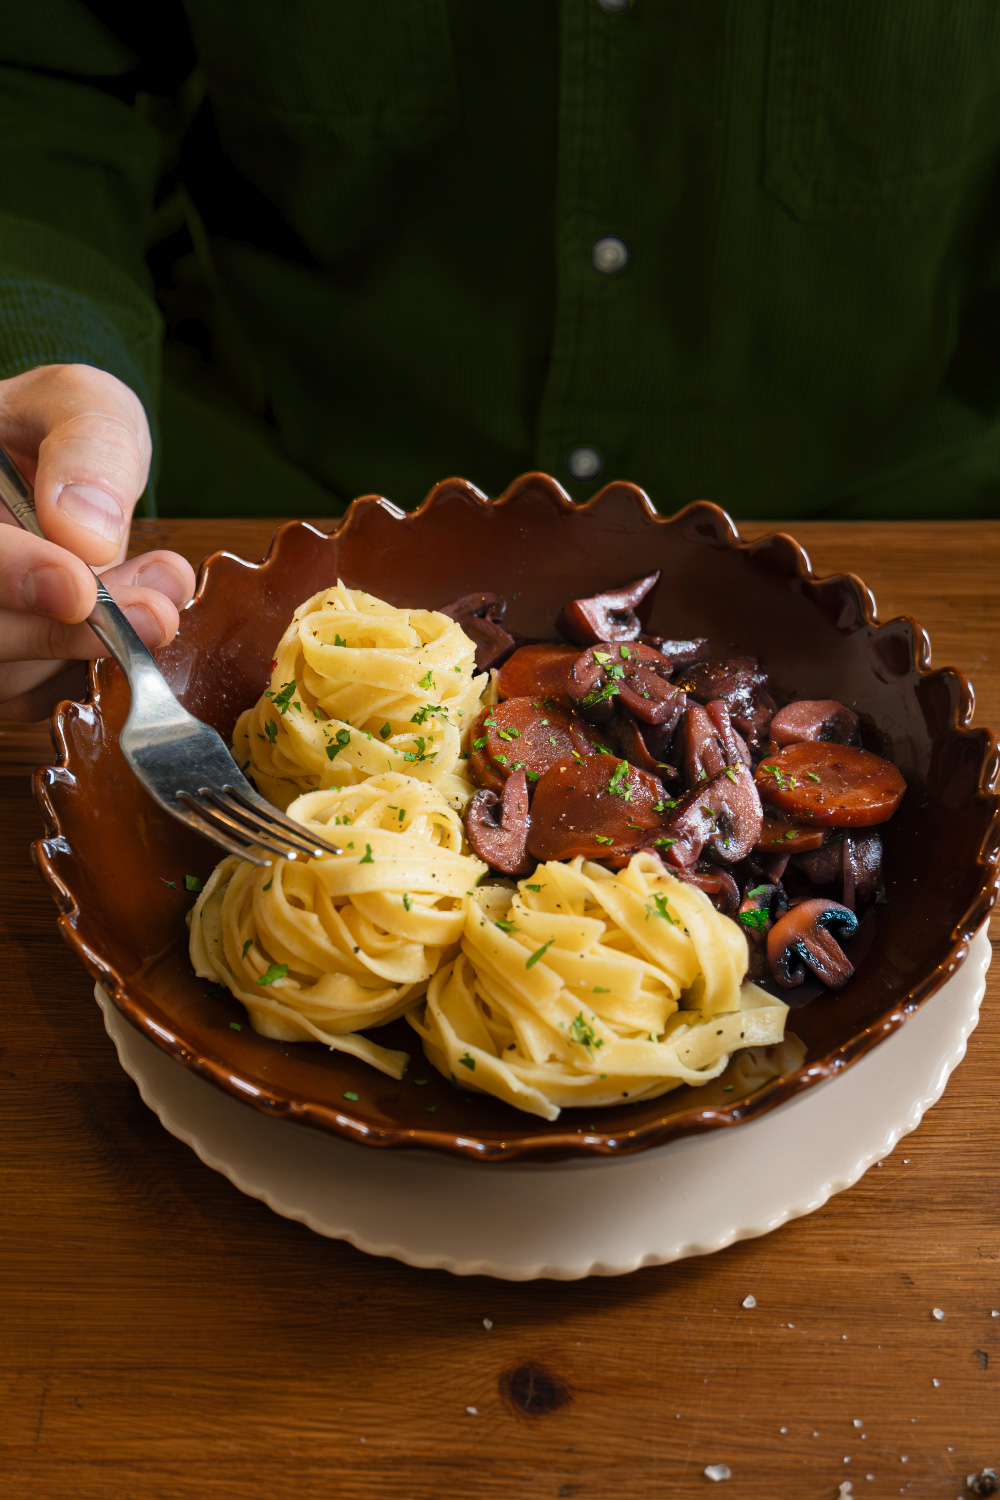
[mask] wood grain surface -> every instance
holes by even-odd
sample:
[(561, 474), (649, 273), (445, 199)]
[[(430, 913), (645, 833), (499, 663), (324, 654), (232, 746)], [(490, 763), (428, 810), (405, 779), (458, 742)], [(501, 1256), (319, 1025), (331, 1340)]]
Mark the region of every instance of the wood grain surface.
[[(54, 905), (30, 864), (29, 843), (40, 832), (26, 773), (49, 756), (46, 729), (0, 726), (0, 921), (2, 925), (0, 1331), (0, 1495), (18, 1500), (523, 1500), (687, 1500), (713, 1490), (704, 1466), (728, 1464), (725, 1500), (833, 1500), (847, 1480), (858, 1497), (967, 1495), (966, 1476), (1000, 1464), (1000, 1013), (1000, 965), (991, 973), (980, 1025), (942, 1100), (879, 1168), (809, 1217), (716, 1254), (616, 1279), (519, 1285), (416, 1271), (316, 1236), (241, 1194), (162, 1128), (120, 1069), (85, 974), (56, 935)], [(935, 665), (959, 665), (974, 679), (978, 724), (1000, 725), (1000, 524), (811, 524), (793, 528), (820, 573), (858, 571), (875, 591), (881, 615), (915, 614), (931, 633)], [(194, 562), (218, 546), (259, 558), (273, 529), (267, 522), (139, 523), (135, 546), (174, 545)]]

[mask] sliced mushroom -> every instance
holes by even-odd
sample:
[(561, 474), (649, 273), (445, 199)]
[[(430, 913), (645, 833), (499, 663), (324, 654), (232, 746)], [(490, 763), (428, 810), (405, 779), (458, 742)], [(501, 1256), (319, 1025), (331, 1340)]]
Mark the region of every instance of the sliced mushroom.
[(858, 744), (858, 715), (836, 700), (797, 700), (778, 710), (769, 723), (769, 733), (772, 744), (779, 746), (806, 741), (819, 741), (842, 744)]
[(739, 904), (739, 889), (733, 877), (727, 871), (707, 866), (701, 869), (689, 869), (682, 867), (668, 866), (671, 873), (687, 883), (703, 891), (709, 898), (716, 909), (726, 915), (734, 915)]
[(749, 960), (748, 973), (753, 980), (761, 980), (768, 977), (766, 946), (767, 935), (775, 919), (788, 909), (789, 904), (787, 895), (780, 881), (765, 881), (748, 885), (736, 916), (748, 940)]
[(709, 652), (708, 638), (674, 639), (643, 633), (637, 638), (643, 643), (651, 646), (670, 658), (675, 668), (682, 668), (707, 659)]
[(753, 779), (745, 766), (730, 766), (712, 779), (694, 788), (678, 801), (676, 808), (668, 814), (665, 833), (673, 842), (666, 851), (667, 862), (680, 867), (691, 868), (707, 846), (719, 860), (729, 864), (741, 860), (751, 851), (759, 838), (762, 822), (762, 808)]
[(642, 627), (636, 611), (638, 605), (656, 584), (660, 575), (658, 571), (633, 581), (619, 589), (572, 601), (562, 610), (556, 626), (566, 638), (583, 647), (605, 641), (629, 641), (638, 639)]
[(601, 727), (600, 736), (620, 757), (664, 780), (675, 780), (677, 773), (675, 767), (663, 758), (669, 750), (673, 730), (669, 723), (659, 726), (641, 726), (628, 713), (620, 712)]
[(520, 647), (505, 661), (497, 676), (497, 691), (501, 699), (524, 696), (552, 699), (571, 707), (568, 685), (573, 667), (579, 656), (576, 647), (558, 644), (538, 643)]
[(723, 700), (714, 700), (706, 706), (695, 703), (688, 704), (681, 731), (685, 774), (689, 785), (693, 786), (720, 773), (727, 765), (742, 764), (749, 767), (752, 761), (744, 740), (733, 728)]
[(533, 867), (533, 862), (527, 854), (527, 842), (529, 827), (529, 801), (526, 775), (523, 769), (515, 772), (507, 779), (501, 796), (485, 788), (474, 793), (468, 805), (465, 816), (466, 837), (474, 852), (494, 869), (510, 875), (523, 875)]
[(580, 711), (593, 717), (595, 708), (606, 713), (607, 705), (624, 707), (636, 718), (653, 726), (677, 721), (686, 702), (684, 694), (671, 680), (672, 666), (671, 660), (647, 645), (608, 641), (601, 641), (582, 654), (570, 676), (569, 691), (577, 700)]
[(724, 700), (733, 724), (744, 735), (756, 742), (768, 725), (776, 707), (775, 701), (767, 689), (768, 678), (753, 657), (698, 662), (683, 671), (675, 680), (697, 703), (706, 704), (716, 699)]
[(833, 885), (841, 880), (843, 868), (842, 838), (836, 834), (829, 842), (814, 850), (797, 853), (794, 867), (801, 870), (814, 885)]
[(866, 834), (847, 832), (843, 838), (842, 847), (843, 902), (855, 912), (873, 899), (879, 888), (881, 877), (882, 855), (882, 843), (880, 835), (875, 832)]
[(440, 607), (438, 612), (455, 620), (476, 646), (476, 668), (485, 671), (501, 662), (514, 650), (516, 642), (501, 624), (508, 604), (504, 596), (493, 593), (472, 593), (458, 599), (448, 605)]
[(773, 926), (767, 936), (767, 957), (772, 976), (783, 988), (796, 988), (802, 983), (809, 968), (828, 989), (841, 989), (853, 975), (855, 970), (834, 935), (849, 936), (858, 928), (858, 918), (847, 906), (822, 898), (811, 898), (791, 907)]

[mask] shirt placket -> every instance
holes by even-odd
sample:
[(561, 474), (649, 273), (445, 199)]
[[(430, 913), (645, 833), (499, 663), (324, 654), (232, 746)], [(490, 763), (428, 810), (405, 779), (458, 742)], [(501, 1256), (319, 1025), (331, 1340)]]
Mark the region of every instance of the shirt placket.
[(614, 169), (609, 105), (615, 74), (615, 28), (630, 25), (630, 0), (562, 0), (560, 28), (559, 125), (555, 234), (556, 299), (551, 360), (538, 421), (538, 463), (579, 493), (588, 494), (615, 460), (617, 418), (602, 400), (603, 375), (593, 370), (592, 347), (594, 331), (602, 321), (614, 317), (616, 300), (610, 284), (626, 273), (631, 251), (627, 226), (606, 223), (607, 174)]

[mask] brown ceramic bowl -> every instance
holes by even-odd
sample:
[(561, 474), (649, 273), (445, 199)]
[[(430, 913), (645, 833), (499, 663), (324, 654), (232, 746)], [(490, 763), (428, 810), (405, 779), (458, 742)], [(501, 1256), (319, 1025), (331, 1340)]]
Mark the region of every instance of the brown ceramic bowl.
[(235, 1000), (194, 977), (187, 954), (185, 873), (206, 878), (218, 853), (156, 809), (126, 767), (117, 743), (129, 696), (118, 666), (102, 660), (94, 671), (92, 702), (62, 704), (53, 719), (60, 764), (37, 774), (36, 792), (47, 830), (34, 852), (59, 906), (63, 933), (124, 1015), (160, 1048), (249, 1105), (368, 1145), (424, 1147), (485, 1161), (626, 1153), (753, 1118), (857, 1060), (886, 1037), (957, 968), (995, 899), (998, 819), (996, 741), (988, 731), (969, 728), (973, 695), (961, 672), (929, 669), (929, 644), (920, 626), (908, 617), (877, 624), (869, 589), (852, 575), (815, 579), (798, 544), (781, 534), (744, 544), (723, 510), (702, 502), (667, 520), (658, 516), (638, 487), (616, 482), (579, 508), (545, 475), (527, 475), (493, 503), (463, 481), (446, 480), (410, 515), (373, 496), (357, 501), (330, 537), (298, 522), (280, 527), (265, 561), (255, 565), (223, 552), (208, 558), (176, 639), (157, 659), (185, 706), (226, 735), (264, 687), (275, 646), (297, 604), (340, 576), (398, 605), (434, 607), (473, 590), (501, 591), (509, 600), (508, 624), (520, 635), (547, 637), (562, 603), (660, 568), (662, 577), (648, 603), (647, 627), (669, 636), (708, 635), (714, 653), (758, 655), (779, 690), (790, 696), (831, 697), (853, 705), (907, 778), (908, 794), (884, 834), (887, 902), (868, 924), (868, 950), (848, 988), (791, 1012), (790, 1023), (807, 1048), (805, 1063), (742, 1097), (717, 1083), (599, 1112), (567, 1110), (551, 1125), (481, 1095), (458, 1092), (423, 1062), (416, 1037), (402, 1021), (379, 1036), (415, 1056), (407, 1078), (398, 1083), (318, 1044), (281, 1044), (256, 1035)]

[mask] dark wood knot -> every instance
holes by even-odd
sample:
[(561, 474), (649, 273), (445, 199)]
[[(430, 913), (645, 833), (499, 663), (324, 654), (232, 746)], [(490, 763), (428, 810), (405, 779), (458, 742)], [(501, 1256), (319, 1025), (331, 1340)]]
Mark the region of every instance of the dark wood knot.
[(572, 1392), (566, 1384), (539, 1365), (530, 1363), (502, 1372), (499, 1381), (500, 1393), (517, 1411), (529, 1416), (541, 1416), (556, 1410), (572, 1400)]

